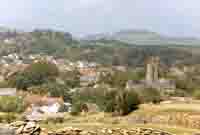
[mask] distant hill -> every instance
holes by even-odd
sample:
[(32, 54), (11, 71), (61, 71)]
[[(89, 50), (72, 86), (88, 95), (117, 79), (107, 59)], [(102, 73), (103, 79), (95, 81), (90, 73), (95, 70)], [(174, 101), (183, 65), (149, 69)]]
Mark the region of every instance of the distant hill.
[[(66, 32), (62, 32), (50, 30), (37, 30), (30, 32), (20, 32), (13, 30), (8, 30), (4, 29), (4, 31), (0, 32), (0, 55), (5, 55), (11, 53), (23, 53), (21, 54), (28, 53), (45, 53), (53, 55), (56, 54), (62, 54), (67, 46), (71, 46), (73, 43), (73, 39), (71, 34)], [(3, 30), (3, 28), (0, 29), (1, 30)]]
[(13, 30), (5, 31), (0, 32), (0, 57), (13, 53), (17, 53), (21, 56), (26, 56), (30, 54), (46, 54), (60, 58), (65, 58), (73, 61), (84, 60), (88, 61), (95, 62), (107, 65), (118, 65), (139, 66), (143, 65), (145, 60), (149, 56), (158, 56), (161, 58), (162, 62), (168, 65), (179, 63), (188, 64), (200, 64), (200, 44), (199, 39), (191, 38), (173, 38), (160, 35), (156, 33), (143, 30), (126, 30), (115, 33), (109, 34), (101, 34), (93, 35), (77, 40), (70, 33), (66, 32), (51, 30), (43, 30), (35, 30), (31, 32), (21, 32)]
[(103, 39), (110, 40), (116, 40), (127, 43), (137, 45), (200, 45), (200, 39), (187, 37), (172, 37), (164, 36), (154, 32), (152, 32), (145, 30), (133, 30), (129, 29), (131, 30), (122, 30), (118, 32), (110, 34), (102, 33), (104, 34), (96, 34), (87, 36), (81, 39), (91, 41)]

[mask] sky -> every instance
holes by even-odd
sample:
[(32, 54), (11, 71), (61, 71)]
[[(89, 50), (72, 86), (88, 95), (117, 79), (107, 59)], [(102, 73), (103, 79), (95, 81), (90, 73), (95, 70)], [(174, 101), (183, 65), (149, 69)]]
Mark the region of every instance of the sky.
[(200, 0), (0, 0), (0, 26), (19, 29), (28, 31), (32, 30), (36, 28), (46, 29), (47, 28), (60, 30), (70, 32), (75, 35), (83, 35), (95, 33), (99, 33), (114, 32), (125, 29), (143, 29), (151, 31), (160, 33), (164, 35), (173, 36), (179, 36), (200, 37)]

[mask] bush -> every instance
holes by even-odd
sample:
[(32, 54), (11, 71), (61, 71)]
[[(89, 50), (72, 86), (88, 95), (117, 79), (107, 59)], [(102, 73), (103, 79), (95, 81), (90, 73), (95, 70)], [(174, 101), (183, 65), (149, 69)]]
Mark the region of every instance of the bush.
[(14, 97), (6, 96), (2, 96), (4, 97), (0, 97), (0, 112), (9, 112), (7, 113), (11, 112), (15, 112), (19, 113), (24, 111), (25, 107), (23, 101), (23, 99), (19, 97), (16, 97), (12, 96)]
[(85, 103), (89, 103), (96, 104), (99, 108), (101, 111), (108, 112), (115, 112), (120, 115), (125, 115), (136, 109), (140, 102), (139, 101), (138, 95), (133, 91), (128, 91), (123, 89), (121, 90), (115, 90), (117, 89), (112, 90), (108, 90), (104, 88), (99, 88), (97, 89), (87, 89), (80, 91), (82, 92), (75, 93), (72, 99), (73, 99), (72, 113), (79, 114), (76, 112), (80, 112), (81, 110), (81, 105)]
[(0, 115), (0, 123), (10, 123), (16, 120), (17, 118), (15, 114), (13, 113), (7, 113)]
[(14, 87), (17, 87), (19, 89), (27, 90), (27, 88), (34, 86), (40, 85), (49, 81), (50, 80), (55, 79), (59, 74), (58, 68), (57, 68), (55, 64), (48, 62), (44, 61), (40, 61), (40, 62), (30, 64), (28, 68), (25, 69), (25, 71), (18, 73), (14, 76), (9, 78), (9, 84)]
[(69, 88), (73, 88), (81, 86), (80, 85), (80, 74), (78, 70), (75, 70), (71, 71), (63, 72), (60, 77), (61, 77), (61, 78)]
[(0, 82), (0, 88), (9, 88), (10, 86), (8, 82), (6, 81), (2, 81), (4, 82)]
[(195, 90), (193, 94), (193, 97), (196, 99), (200, 100), (200, 90)]
[(72, 109), (70, 113), (71, 115), (75, 116), (79, 115), (82, 110), (82, 105), (84, 105), (80, 102), (76, 102), (78, 103), (74, 103), (72, 107)]
[(137, 108), (140, 103), (140, 101), (138, 95), (133, 91), (128, 91), (122, 90), (116, 95), (115, 102), (116, 105), (115, 110), (116, 111), (120, 114), (118, 115), (124, 115), (128, 114), (134, 110), (137, 109)]
[(10, 123), (16, 120), (17, 118), (15, 114), (11, 113), (6, 113), (0, 116), (0, 122), (3, 123)]
[(162, 99), (160, 92), (158, 90), (151, 88), (149, 88), (147, 89), (138, 90), (137, 92), (139, 96), (140, 101), (143, 103), (150, 103), (150, 102), (154, 103), (158, 103), (163, 100)]

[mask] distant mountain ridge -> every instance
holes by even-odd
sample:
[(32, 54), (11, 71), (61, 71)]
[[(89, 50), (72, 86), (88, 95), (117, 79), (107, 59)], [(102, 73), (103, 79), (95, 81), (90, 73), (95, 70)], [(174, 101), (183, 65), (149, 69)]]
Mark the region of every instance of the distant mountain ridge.
[(139, 45), (200, 45), (200, 39), (192, 37), (172, 37), (161, 35), (155, 32), (153, 32), (146, 30), (139, 30), (130, 29), (126, 30), (122, 30), (118, 32), (114, 33), (102, 33), (91, 35), (86, 36), (81, 40), (86, 40), (90, 41), (103, 39), (110, 40), (116, 40), (130, 44)]

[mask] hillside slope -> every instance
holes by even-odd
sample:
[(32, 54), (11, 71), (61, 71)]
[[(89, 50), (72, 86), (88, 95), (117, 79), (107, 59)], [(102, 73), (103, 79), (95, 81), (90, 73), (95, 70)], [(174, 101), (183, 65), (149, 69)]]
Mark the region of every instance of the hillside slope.
[(122, 30), (118, 32), (110, 34), (102, 33), (91, 35), (89, 35), (82, 39), (86, 40), (90, 40), (89, 41), (102, 39), (113, 40), (118, 40), (127, 43), (137, 45), (196, 45), (200, 45), (200, 39), (189, 37), (170, 37), (161, 35), (157, 33), (145, 30), (133, 30), (129, 29), (131, 30)]

